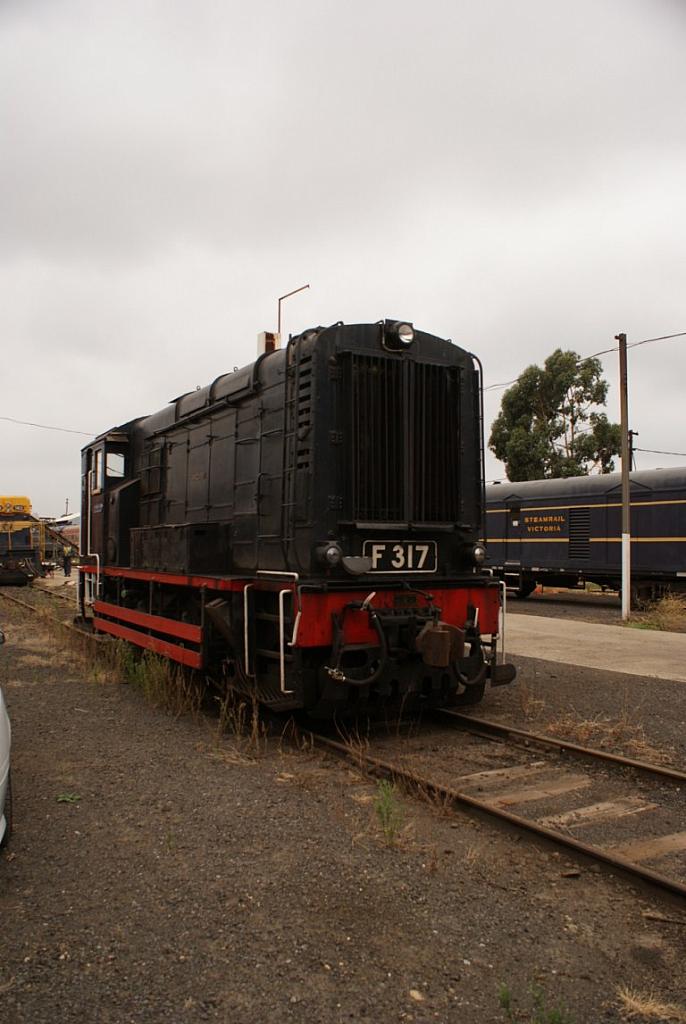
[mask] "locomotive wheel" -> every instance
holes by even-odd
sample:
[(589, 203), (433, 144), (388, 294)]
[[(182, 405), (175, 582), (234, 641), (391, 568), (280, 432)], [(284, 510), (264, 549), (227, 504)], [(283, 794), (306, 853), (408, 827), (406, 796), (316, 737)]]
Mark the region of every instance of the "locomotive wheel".
[(536, 588), (536, 582), (532, 580), (522, 580), (519, 587), (514, 592), (514, 596), (521, 599), (524, 599), (530, 596)]

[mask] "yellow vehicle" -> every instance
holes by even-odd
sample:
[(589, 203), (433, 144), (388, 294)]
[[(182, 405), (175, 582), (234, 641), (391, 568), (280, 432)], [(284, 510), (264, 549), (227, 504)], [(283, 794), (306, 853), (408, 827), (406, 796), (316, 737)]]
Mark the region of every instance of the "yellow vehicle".
[(31, 501), (27, 496), (0, 495), (0, 585), (21, 585), (30, 583), (35, 576), (50, 574), (63, 560), (66, 553), (78, 554), (78, 527), (67, 527), (64, 533), (54, 527), (52, 521), (40, 519), (33, 515)]
[(0, 496), (0, 516), (13, 516), (23, 514), (30, 516), (32, 511), (32, 507), (30, 499), (24, 496)]
[(0, 585), (23, 585), (29, 583), (36, 575), (41, 573), (41, 525), (32, 515), (32, 507), (30, 499), (25, 496), (0, 495)]

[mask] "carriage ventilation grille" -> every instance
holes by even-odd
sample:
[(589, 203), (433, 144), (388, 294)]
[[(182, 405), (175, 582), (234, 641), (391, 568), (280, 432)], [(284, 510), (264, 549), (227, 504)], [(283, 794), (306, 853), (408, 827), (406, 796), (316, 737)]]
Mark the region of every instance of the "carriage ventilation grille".
[(459, 519), (458, 481), (460, 461), (459, 415), (460, 379), (459, 368), (414, 363), (409, 360), (350, 354), (347, 369), (349, 375), (351, 459), (351, 501), (353, 518), (359, 521), (380, 522), (453, 522)]
[(569, 530), (568, 555), (570, 559), (588, 559), (590, 555), (590, 508), (579, 508), (569, 510)]

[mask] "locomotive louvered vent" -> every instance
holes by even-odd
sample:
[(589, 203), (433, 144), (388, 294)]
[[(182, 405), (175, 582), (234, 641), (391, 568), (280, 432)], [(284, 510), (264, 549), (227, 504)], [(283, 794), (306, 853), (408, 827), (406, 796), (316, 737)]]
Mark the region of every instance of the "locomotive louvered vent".
[(568, 556), (573, 559), (588, 559), (590, 555), (590, 508), (579, 508), (569, 510), (569, 529)]
[(459, 372), (457, 368), (413, 363), (409, 360), (351, 354), (347, 366), (350, 397), (351, 502), (353, 518), (358, 521), (379, 522), (453, 522), (458, 519), (459, 499), (457, 485), (459, 462)]
[(156, 446), (150, 448), (143, 453), (141, 469), (141, 491), (144, 496), (155, 495), (161, 492), (162, 488), (162, 446)]
[(296, 429), (297, 433), (297, 470), (309, 470), (311, 458), (310, 434), (312, 411), (312, 371), (311, 356), (306, 356), (301, 359), (298, 369), (297, 378), (298, 384), (297, 419)]

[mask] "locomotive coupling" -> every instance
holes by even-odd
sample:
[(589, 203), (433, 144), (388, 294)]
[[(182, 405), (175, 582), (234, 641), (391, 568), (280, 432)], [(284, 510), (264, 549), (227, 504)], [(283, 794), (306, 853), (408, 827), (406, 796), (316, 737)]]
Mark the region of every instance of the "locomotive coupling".
[(416, 639), (416, 648), (426, 666), (440, 668), (447, 668), (451, 663), (464, 656), (465, 636), (465, 631), (455, 626), (440, 622), (427, 622), (421, 630)]

